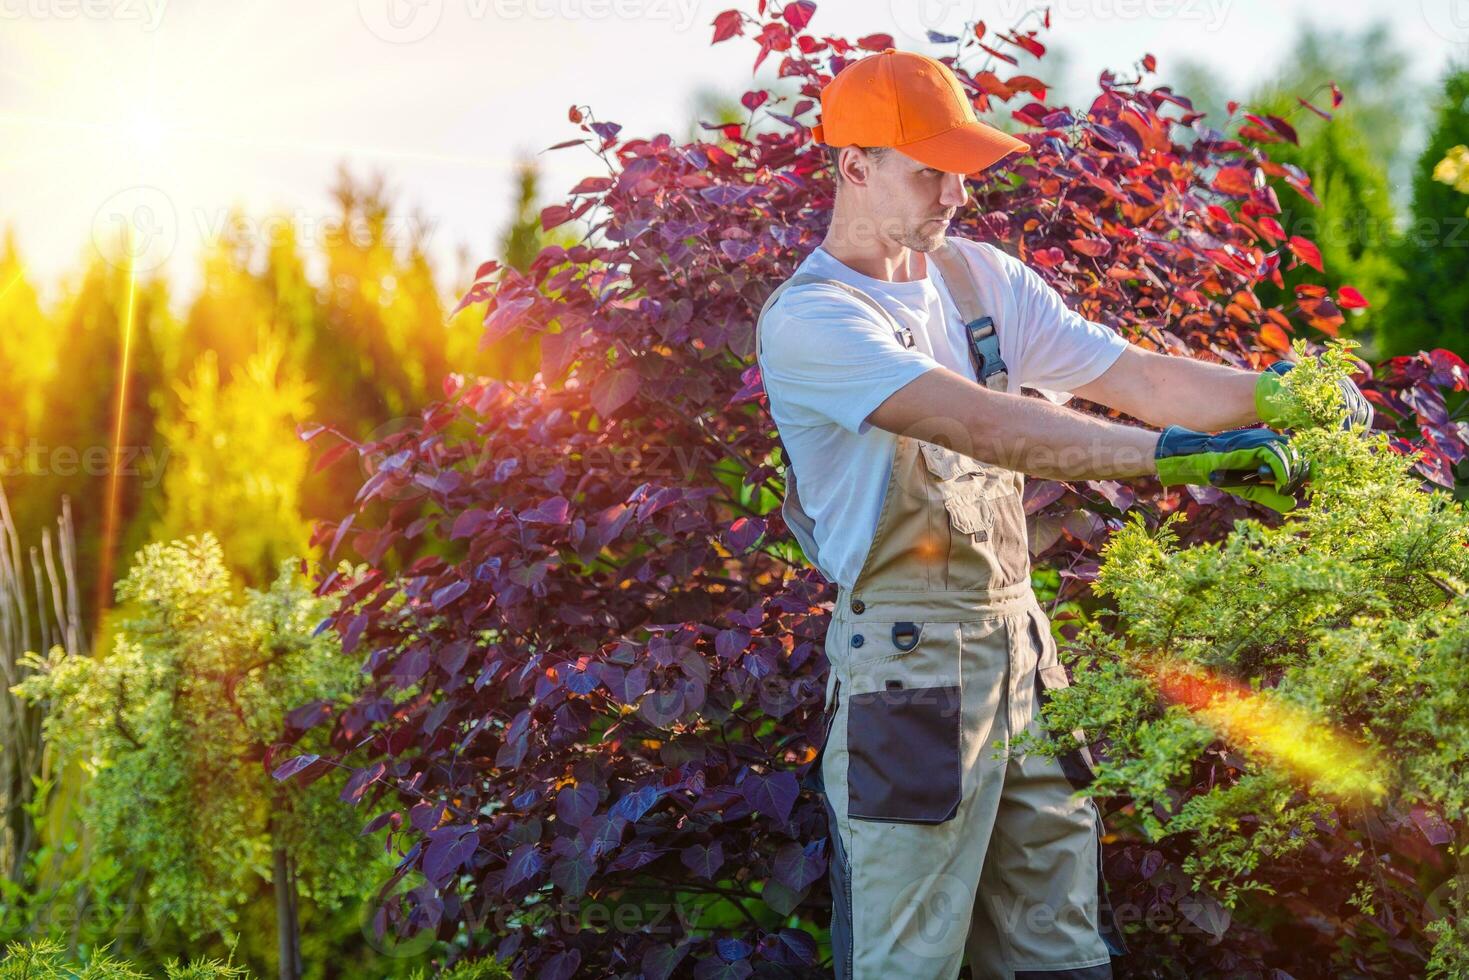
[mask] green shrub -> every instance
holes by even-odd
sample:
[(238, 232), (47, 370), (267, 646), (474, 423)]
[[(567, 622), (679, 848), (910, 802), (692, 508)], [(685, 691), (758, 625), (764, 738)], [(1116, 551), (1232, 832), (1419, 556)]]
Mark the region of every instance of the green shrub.
[[(1272, 870), (1343, 827), (1355, 844), (1341, 852), (1336, 873), (1357, 883), (1349, 903), (1366, 916), (1387, 888), (1407, 889), (1408, 927), (1435, 947), (1432, 965), (1439, 975), (1465, 975), (1469, 951), (1454, 927), (1464, 909), (1455, 888), (1443, 899), (1444, 917), (1425, 925), (1420, 886), (1375, 853), (1373, 826), (1408, 813), (1445, 868), (1466, 845), (1463, 829), (1469, 795), (1469, 697), (1465, 696), (1469, 642), (1469, 517), (1449, 493), (1423, 491), (1407, 457), (1391, 451), (1382, 432), (1364, 436), (1336, 428), (1340, 377), (1351, 371), (1350, 342), (1332, 347), (1319, 364), (1306, 360), (1285, 378), (1295, 403), (1286, 424), (1313, 471), (1303, 504), (1272, 526), (1244, 519), (1223, 541), (1182, 547), (1176, 514), (1150, 529), (1139, 514), (1107, 543), (1095, 588), (1115, 608), (1082, 624), (1068, 654), (1076, 680), (1046, 708), (1047, 725), (1063, 749), (1076, 727), (1106, 748), (1089, 795), (1130, 798), (1130, 814), (1114, 820), (1155, 842), (1174, 836), (1187, 855), (1182, 867), (1230, 908), (1248, 893), (1273, 893)], [(1216, 766), (1217, 778), (1198, 780), (1200, 765)]]

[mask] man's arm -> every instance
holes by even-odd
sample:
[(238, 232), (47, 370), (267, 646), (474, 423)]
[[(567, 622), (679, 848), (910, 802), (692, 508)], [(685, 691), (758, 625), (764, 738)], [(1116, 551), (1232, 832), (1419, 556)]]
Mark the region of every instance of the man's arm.
[(1158, 428), (1174, 424), (1199, 431), (1214, 432), (1252, 425), (1260, 421), (1255, 405), (1255, 390), (1260, 374), (1184, 356), (1169, 356), (1129, 345), (1111, 366), (1095, 379), (1072, 390), (1075, 395), (1120, 411)]
[(965, 455), (1041, 478), (1072, 480), (1129, 478), (1157, 473), (1154, 455), (1160, 433), (1098, 418), (1039, 399), (993, 391), (941, 366), (925, 372), (893, 393), (866, 417), (871, 424), (898, 434), (944, 444)]

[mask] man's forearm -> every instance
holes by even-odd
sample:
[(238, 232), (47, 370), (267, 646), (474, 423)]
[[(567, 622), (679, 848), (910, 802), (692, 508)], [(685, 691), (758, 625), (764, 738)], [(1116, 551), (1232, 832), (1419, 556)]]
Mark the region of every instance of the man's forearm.
[(1052, 404), (1047, 400), (992, 391), (943, 367), (930, 370), (894, 393), (867, 417), (870, 423), (898, 434), (942, 444), (974, 458), (1042, 478), (1073, 480), (1126, 478), (1157, 473), (1154, 458), (1159, 432), (1117, 423)]
[(1253, 425), (1260, 421), (1255, 409), (1254, 394), (1260, 373), (1187, 357), (1168, 357), (1169, 376), (1156, 390), (1167, 395), (1158, 399), (1160, 411), (1143, 420), (1160, 427), (1174, 424), (1204, 432), (1216, 432)]
[(1133, 347), (1129, 347), (1109, 370), (1092, 382), (1074, 389), (1077, 396), (1109, 406), (1158, 428), (1176, 424), (1196, 431), (1213, 432), (1253, 425), (1259, 422), (1253, 397), (1260, 373), (1183, 356), (1170, 356)]
[(992, 392), (984, 392), (1005, 403), (985, 406), (971, 424), (976, 452), (971, 455), (1035, 477), (1061, 480), (1116, 479), (1156, 474), (1154, 454), (1159, 436), (1157, 431), (1107, 420), (1059, 406), (1042, 399)]

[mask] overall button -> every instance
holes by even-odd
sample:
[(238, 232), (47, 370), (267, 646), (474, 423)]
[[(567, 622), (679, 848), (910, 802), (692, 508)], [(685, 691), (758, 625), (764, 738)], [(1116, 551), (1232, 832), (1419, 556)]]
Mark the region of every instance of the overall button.
[(865, 611), (865, 603), (859, 599), (855, 598), (851, 600), (850, 606), (852, 613), (860, 615)]
[(864, 638), (862, 634), (856, 634), (852, 636), (850, 643), (853, 648), (860, 648), (864, 642)]

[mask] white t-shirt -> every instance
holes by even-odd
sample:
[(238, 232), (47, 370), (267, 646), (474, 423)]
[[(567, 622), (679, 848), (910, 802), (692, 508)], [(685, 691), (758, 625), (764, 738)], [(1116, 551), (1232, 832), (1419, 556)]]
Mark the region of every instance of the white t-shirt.
[[(863, 290), (912, 331), (916, 347), (905, 348), (875, 309), (835, 285), (807, 284), (787, 288), (767, 312), (760, 327), (762, 377), (772, 415), (796, 473), (803, 506), (813, 520), (820, 570), (828, 579), (848, 588), (854, 583), (876, 529), (897, 437), (864, 421), (889, 395), (940, 364), (966, 377), (975, 378), (961, 319), (935, 264), (925, 258), (928, 276), (912, 282), (890, 282), (860, 274), (817, 246), (795, 271), (844, 281)], [(994, 319), (1012, 393), (1023, 386), (1037, 390), (1058, 404), (1070, 399), (1070, 391), (1099, 377), (1128, 345), (1113, 329), (1089, 321), (1067, 308), (1058, 293), (1024, 264), (988, 243), (949, 238), (974, 271), (983, 311)]]

